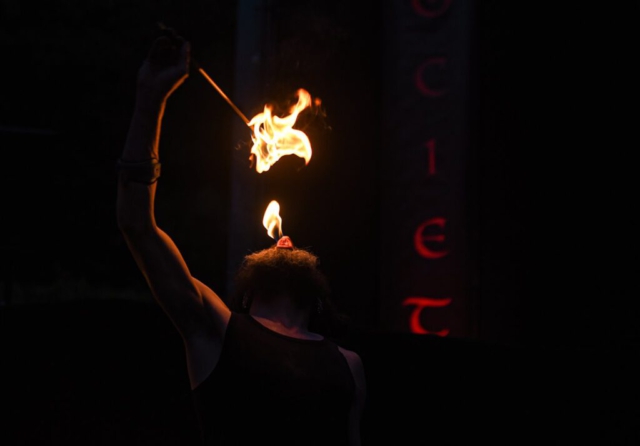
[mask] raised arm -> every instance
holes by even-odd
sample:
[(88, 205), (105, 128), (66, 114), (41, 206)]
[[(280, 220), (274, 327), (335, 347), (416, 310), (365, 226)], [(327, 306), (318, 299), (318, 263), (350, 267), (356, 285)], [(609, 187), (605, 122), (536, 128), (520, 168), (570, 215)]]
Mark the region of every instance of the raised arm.
[(192, 384), (209, 368), (206, 351), (220, 344), (231, 313), (222, 300), (210, 289), (192, 276), (181, 254), (172, 239), (157, 226), (154, 214), (154, 202), (157, 184), (149, 173), (150, 181), (144, 182), (145, 169), (152, 169), (152, 162), (159, 162), (159, 143), (162, 118), (168, 97), (181, 85), (188, 75), (190, 44), (182, 39), (162, 38), (157, 39), (139, 71), (135, 108), (123, 152), (121, 156), (117, 198), (117, 219), (119, 227), (136, 262), (147, 282), (155, 299), (169, 317), (185, 341)]

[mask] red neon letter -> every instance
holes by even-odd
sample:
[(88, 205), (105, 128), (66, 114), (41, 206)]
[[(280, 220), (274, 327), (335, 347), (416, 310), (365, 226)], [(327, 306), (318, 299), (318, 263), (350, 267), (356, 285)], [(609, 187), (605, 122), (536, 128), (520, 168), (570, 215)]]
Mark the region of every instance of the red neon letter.
[(426, 307), (443, 307), (448, 305), (452, 302), (451, 298), (438, 299), (423, 297), (408, 297), (403, 302), (403, 306), (410, 305), (414, 305), (416, 306), (411, 315), (410, 320), (410, 329), (412, 333), (419, 334), (435, 334), (439, 336), (447, 336), (449, 333), (449, 328), (434, 332), (430, 332), (422, 327), (420, 320), (421, 311)]
[(433, 226), (437, 226), (443, 229), (446, 223), (446, 219), (442, 217), (434, 217), (422, 223), (416, 230), (414, 234), (414, 246), (419, 255), (425, 258), (434, 259), (441, 258), (448, 254), (448, 250), (435, 251), (426, 246), (425, 242), (428, 241), (444, 242), (445, 238), (444, 234), (432, 235), (425, 235), (424, 232), (427, 227)]
[(425, 83), (424, 78), (424, 73), (427, 68), (433, 65), (440, 67), (442, 70), (446, 64), (446, 59), (443, 57), (431, 57), (426, 60), (420, 65), (416, 71), (415, 76), (415, 83), (418, 89), (422, 94), (426, 96), (433, 97), (442, 96), (447, 90), (443, 88), (441, 89), (434, 89), (430, 87)]
[[(443, 14), (449, 7), (451, 3), (451, 0), (440, 0), (441, 5), (438, 7), (436, 0), (428, 0), (427, 3), (430, 3), (429, 7), (424, 7), (420, 0), (412, 0), (411, 4), (415, 12), (419, 14), (428, 18), (434, 18), (439, 16)], [(434, 9), (431, 5), (436, 4)]]
[(436, 173), (435, 158), (435, 139), (431, 139), (425, 143), (426, 146), (428, 150), (428, 174), (431, 175), (435, 175)]

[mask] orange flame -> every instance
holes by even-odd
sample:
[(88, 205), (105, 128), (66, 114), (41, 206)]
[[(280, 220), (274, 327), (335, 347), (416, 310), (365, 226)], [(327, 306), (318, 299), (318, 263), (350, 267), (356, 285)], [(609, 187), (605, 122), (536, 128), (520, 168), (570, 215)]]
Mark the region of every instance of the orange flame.
[(300, 112), (311, 105), (311, 95), (305, 90), (300, 88), (297, 92), (299, 102), (290, 108), (289, 115), (282, 117), (272, 115), (272, 106), (268, 104), (264, 106), (264, 111), (253, 117), (248, 124), (253, 127), (251, 158), (256, 160), (256, 169), (259, 174), (266, 171), (283, 156), (293, 154), (305, 159), (305, 164), (309, 163), (312, 151), (309, 139), (304, 132), (292, 128), (295, 123)]
[[(269, 204), (265, 212), (263, 219), (263, 224), (266, 229), (270, 237), (274, 239), (279, 239), (283, 236), (282, 229), (282, 220), (279, 214), (280, 206), (278, 202), (273, 199)], [(278, 237), (276, 238), (276, 229), (278, 232)]]

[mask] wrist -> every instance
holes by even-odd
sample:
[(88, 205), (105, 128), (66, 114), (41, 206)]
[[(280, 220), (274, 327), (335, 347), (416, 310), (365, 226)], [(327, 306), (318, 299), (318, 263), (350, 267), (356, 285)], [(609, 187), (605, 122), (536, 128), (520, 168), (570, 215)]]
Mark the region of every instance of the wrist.
[(130, 161), (125, 158), (123, 153), (123, 157), (117, 160), (116, 165), (117, 172), (125, 184), (129, 182), (143, 183), (149, 185), (155, 183), (159, 177), (161, 172), (161, 163), (154, 157), (144, 160)]

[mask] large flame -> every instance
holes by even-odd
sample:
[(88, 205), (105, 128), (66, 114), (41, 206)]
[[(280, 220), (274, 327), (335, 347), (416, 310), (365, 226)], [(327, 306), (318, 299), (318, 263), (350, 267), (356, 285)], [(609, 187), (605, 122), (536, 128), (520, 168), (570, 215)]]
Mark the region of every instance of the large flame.
[[(280, 206), (278, 202), (273, 199), (269, 204), (265, 212), (263, 219), (263, 225), (267, 230), (270, 237), (277, 240), (283, 236), (282, 229), (282, 220), (279, 214), (280, 210)], [(278, 236), (276, 238), (276, 231), (278, 232)]]
[(267, 170), (283, 156), (293, 154), (305, 159), (305, 165), (309, 162), (312, 152), (310, 142), (306, 134), (299, 130), (292, 128), (295, 123), (300, 112), (311, 105), (311, 95), (305, 90), (300, 88), (297, 92), (299, 102), (290, 108), (289, 115), (282, 117), (272, 115), (272, 108), (269, 104), (265, 105), (263, 112), (258, 114), (251, 119), (248, 125), (253, 127), (253, 146), (251, 150), (251, 156), (255, 160), (257, 173), (261, 173)]

